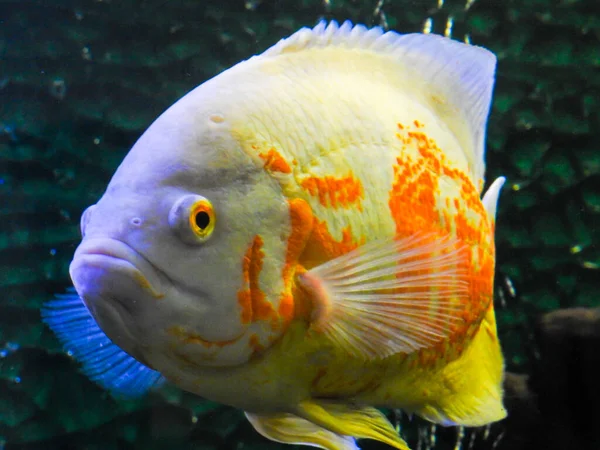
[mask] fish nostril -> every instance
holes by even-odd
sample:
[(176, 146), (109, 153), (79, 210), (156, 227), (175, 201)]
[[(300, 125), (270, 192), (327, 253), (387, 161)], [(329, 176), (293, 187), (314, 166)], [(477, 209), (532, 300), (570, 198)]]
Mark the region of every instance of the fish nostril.
[(138, 217), (134, 217), (130, 219), (130, 224), (135, 227), (139, 227), (142, 225), (143, 221), (141, 218)]

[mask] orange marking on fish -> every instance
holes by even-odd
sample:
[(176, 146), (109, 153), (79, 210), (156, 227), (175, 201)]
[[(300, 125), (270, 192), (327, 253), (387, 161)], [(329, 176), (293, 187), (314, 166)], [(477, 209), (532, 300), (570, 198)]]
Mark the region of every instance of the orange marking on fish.
[(437, 212), (435, 208), (435, 194), (438, 189), (436, 176), (431, 171), (423, 170), (422, 165), (409, 163), (408, 158), (404, 160), (397, 158), (397, 165), (393, 167), (395, 182), (390, 193), (389, 206), (393, 217), (396, 223), (396, 232), (398, 236), (406, 237), (418, 232), (431, 229), (433, 224), (437, 223)]
[(240, 316), (241, 323), (246, 324), (252, 322), (252, 296), (250, 288), (250, 268), (252, 263), (253, 251), (253, 245), (247, 251), (242, 261), (243, 266), (242, 270), (243, 282), (243, 289), (238, 292), (238, 303), (241, 309), (241, 318)]
[(263, 321), (276, 320), (277, 316), (272, 304), (268, 302), (264, 293), (260, 288), (259, 281), (260, 274), (263, 268), (264, 252), (262, 249), (264, 243), (262, 237), (257, 234), (254, 238), (243, 259), (243, 287), (238, 293), (238, 303), (241, 308), (241, 322), (245, 324), (252, 322)]
[[(454, 354), (461, 353), (465, 341), (472, 338), (486, 309), (491, 302), (494, 260), (486, 213), (479, 198), (479, 195), (469, 176), (449, 165), (442, 150), (437, 146), (436, 142), (421, 131), (405, 131), (399, 139), (403, 144), (411, 146), (418, 151), (419, 156), (416, 160), (407, 155), (399, 156), (393, 168), (394, 183), (389, 193), (388, 205), (396, 225), (396, 232), (399, 237), (405, 237), (424, 230), (443, 236), (452, 233), (468, 248), (459, 265), (467, 274), (469, 295), (454, 299), (465, 303), (461, 311), (456, 313), (462, 319), (454, 324), (448, 340), (443, 340), (432, 349), (428, 349), (418, 352), (411, 364), (428, 365), (433, 364), (452, 347)], [(453, 205), (455, 211), (440, 211), (437, 206), (437, 200), (441, 195), (439, 181), (442, 176), (450, 178), (460, 188), (460, 196), (444, 203), (448, 206)]]
[(298, 267), (298, 260), (304, 249), (313, 227), (313, 215), (311, 207), (305, 200), (296, 198), (288, 201), (290, 217), (291, 231), (288, 239), (284, 266), (283, 267), (282, 275), (284, 282), (284, 291), (280, 299), (278, 311), (279, 315), (287, 325), (295, 314), (294, 296), (292, 295), (293, 283), (293, 278), (297, 271)]
[(294, 316), (295, 307), (294, 303), (294, 298), (292, 294), (285, 294), (280, 297), (279, 307), (278, 305), (278, 311), (279, 317), (283, 320), (285, 324), (289, 323)]
[(332, 176), (318, 177), (308, 177), (301, 182), (301, 187), (307, 191), (312, 196), (318, 197), (321, 205), (326, 207), (339, 208), (347, 208), (355, 205), (362, 211), (361, 201), (364, 196), (363, 186), (360, 180), (355, 179), (351, 173), (345, 177), (337, 178)]
[(137, 283), (144, 289), (152, 294), (155, 299), (160, 300), (164, 298), (166, 294), (156, 291), (144, 275), (141, 272), (137, 271), (134, 274), (134, 278)]
[(421, 128), (425, 126), (417, 120), (414, 120), (414, 124), (416, 128)]
[(365, 242), (364, 237), (357, 239), (353, 234), (350, 226), (345, 227), (342, 231), (342, 237), (340, 241), (336, 240), (330, 233), (327, 222), (318, 220), (315, 216), (312, 232), (306, 245), (305, 250), (300, 259), (300, 263), (308, 270), (316, 266), (349, 252)]
[[(299, 275), (316, 266), (349, 252), (365, 242), (364, 237), (357, 242), (349, 226), (343, 229), (341, 241), (334, 239), (330, 232), (326, 222), (315, 218), (311, 233), (299, 262), (303, 270)], [(327, 302), (322, 301), (327, 297), (322, 294), (314, 283), (314, 279), (307, 277), (294, 290), (295, 304), (295, 316), (313, 321), (310, 326), (315, 326), (314, 319), (327, 320)]]
[(204, 339), (199, 335), (188, 331), (182, 326), (172, 326), (166, 330), (169, 335), (179, 338), (183, 344), (198, 344), (202, 345), (207, 348), (216, 347), (222, 347), (233, 344), (239, 340), (241, 336), (230, 340), (218, 341), (208, 341)]
[(298, 262), (300, 256), (304, 250), (307, 242), (313, 230), (314, 218), (311, 206), (305, 200), (296, 198), (288, 201), (290, 217), (291, 229), (288, 239), (285, 263), (283, 271), (283, 277), (286, 283), (290, 281), (295, 266)]
[(266, 152), (259, 153), (259, 157), (264, 160), (264, 167), (267, 171), (272, 172), (277, 172), (286, 174), (290, 174), (292, 171), (291, 167), (281, 155), (275, 148), (271, 148)]
[[(365, 238), (355, 239), (349, 226), (343, 229), (341, 240), (336, 240), (331, 234), (326, 222), (314, 218), (312, 227), (303, 251), (298, 261), (298, 268), (295, 276), (301, 276), (314, 267), (349, 252), (365, 242)], [(321, 303), (323, 296), (318, 293), (310, 283), (310, 276), (308, 280), (304, 279), (302, 283), (297, 283), (293, 285), (294, 307), (294, 317), (313, 321), (315, 313), (323, 317)]]

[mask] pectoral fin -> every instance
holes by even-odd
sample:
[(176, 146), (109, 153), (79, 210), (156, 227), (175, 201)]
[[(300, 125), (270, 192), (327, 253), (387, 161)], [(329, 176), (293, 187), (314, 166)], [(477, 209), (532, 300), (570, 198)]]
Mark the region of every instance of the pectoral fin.
[(351, 355), (366, 359), (381, 358), (400, 353), (409, 353), (431, 346), (448, 336), (456, 321), (460, 321), (461, 309), (468, 301), (468, 275), (465, 268), (468, 263), (468, 256), (465, 248), (457, 239), (432, 233), (420, 233), (407, 238), (376, 241), (362, 246), (353, 251), (314, 268), (298, 277), (299, 283), (308, 293), (314, 304), (311, 330), (325, 335)]
[(445, 425), (481, 426), (506, 418), (507, 414), (502, 402), (503, 392), (502, 388), (504, 367), (500, 345), (497, 336), (493, 306), (491, 305), (480, 327), (469, 347), (459, 359), (449, 364), (443, 371), (439, 385), (443, 387), (433, 401), (413, 412), (431, 421)]
[(352, 436), (356, 438), (364, 438), (377, 440), (400, 450), (409, 450), (408, 446), (384, 415), (378, 410), (372, 407), (354, 406), (329, 402), (304, 401), (299, 406), (298, 414), (314, 423), (318, 424), (327, 429), (340, 435)]
[(290, 414), (259, 415), (246, 412), (246, 416), (258, 433), (271, 440), (278, 442), (293, 444), (309, 445), (327, 450), (359, 450), (353, 437), (340, 435), (325, 429), (303, 418)]

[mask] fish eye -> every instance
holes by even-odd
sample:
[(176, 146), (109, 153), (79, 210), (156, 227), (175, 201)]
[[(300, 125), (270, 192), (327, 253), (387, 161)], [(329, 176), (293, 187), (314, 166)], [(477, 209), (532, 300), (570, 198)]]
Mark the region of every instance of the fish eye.
[(196, 201), (192, 206), (189, 217), (190, 225), (196, 235), (201, 238), (206, 238), (214, 230), (214, 213), (211, 202), (203, 198)]
[(201, 211), (195, 214), (195, 226), (202, 230), (206, 229), (210, 224), (211, 222), (211, 218), (207, 211)]
[(185, 242), (191, 244), (196, 244), (205, 242), (213, 233), (215, 226), (215, 213), (211, 202), (204, 197), (197, 195), (186, 195), (179, 199), (173, 206), (169, 214), (169, 224), (173, 231)]

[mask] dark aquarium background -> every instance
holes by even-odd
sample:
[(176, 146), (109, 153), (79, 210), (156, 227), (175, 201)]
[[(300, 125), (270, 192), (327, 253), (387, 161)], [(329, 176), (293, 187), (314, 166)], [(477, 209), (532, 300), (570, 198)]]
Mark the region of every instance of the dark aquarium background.
[[(69, 287), (68, 266), (79, 237), (80, 213), (100, 197), (112, 173), (143, 130), (170, 104), (206, 79), (264, 49), (303, 26), (313, 26), (321, 18), (345, 19), (404, 32), (428, 30), (492, 49), (499, 59), (495, 98), (488, 128), (487, 151), (488, 182), (503, 174), (508, 180), (501, 197), (497, 225), (497, 294), (498, 327), (507, 362), (506, 397), (509, 419), (482, 429), (436, 428), (389, 410), (413, 449), (502, 450), (541, 449), (600, 449), (600, 311), (600, 2), (594, 0), (141, 0), (0, 0), (0, 450), (74, 449), (97, 450), (127, 449), (226, 450), (285, 448), (260, 437), (237, 411), (167, 387), (136, 401), (117, 401), (85, 378), (40, 318), (41, 304)], [(361, 441), (364, 450), (388, 448), (371, 441)]]

